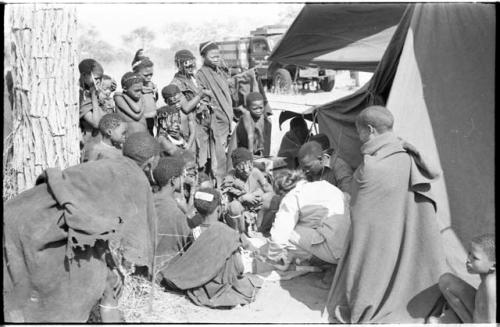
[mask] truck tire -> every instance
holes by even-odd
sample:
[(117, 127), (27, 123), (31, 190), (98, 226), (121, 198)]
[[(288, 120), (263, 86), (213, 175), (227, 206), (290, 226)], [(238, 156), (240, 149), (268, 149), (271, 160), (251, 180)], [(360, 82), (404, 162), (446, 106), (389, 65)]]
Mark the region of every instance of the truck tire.
[(277, 69), (273, 77), (273, 84), (276, 91), (280, 93), (289, 93), (291, 89), (292, 83), (292, 78), (290, 73), (287, 69), (279, 68), (281, 69)]
[(320, 86), (323, 91), (328, 92), (332, 91), (335, 85), (335, 79), (332, 75), (332, 77), (326, 77), (320, 82)]

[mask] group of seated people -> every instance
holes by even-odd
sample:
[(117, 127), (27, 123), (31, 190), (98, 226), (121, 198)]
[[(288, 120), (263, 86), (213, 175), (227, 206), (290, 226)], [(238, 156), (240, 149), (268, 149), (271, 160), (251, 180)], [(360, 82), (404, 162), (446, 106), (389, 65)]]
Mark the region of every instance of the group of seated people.
[[(453, 312), (463, 321), (491, 321), (491, 289), (495, 272), (494, 239), (485, 236), (474, 241), (468, 265), (470, 272), (480, 274), (482, 282), (477, 294), (469, 285), (444, 271), (437, 263), (441, 258), (437, 223), (426, 218), (433, 216), (431, 201), (421, 190), (407, 190), (415, 174), (411, 161), (425, 168), (417, 150), (392, 134), (393, 117), (387, 109), (377, 106), (366, 108), (358, 117), (356, 124), (362, 144), (363, 164), (355, 171), (332, 149), (327, 134), (310, 135), (304, 120), (298, 116), (291, 121), (291, 130), (284, 137), (278, 155), (286, 158), (288, 167), (272, 174), (255, 166), (254, 158), (262, 150), (263, 96), (257, 92), (247, 95), (246, 108), (236, 128), (236, 146), (228, 151), (231, 167), (219, 182), (206, 166), (200, 167), (199, 156), (192, 148), (198, 126), (185, 112), (193, 110), (210, 91), (204, 90), (188, 101), (175, 84), (170, 84), (161, 91), (167, 106), (156, 109), (158, 92), (151, 80), (153, 64), (139, 52), (133, 62), (133, 72), (126, 73), (121, 80), (123, 92), (110, 96), (117, 86), (94, 59), (80, 62), (80, 113), (83, 139), (82, 152), (84, 163), (67, 170), (89, 176), (83, 183), (113, 187), (102, 182), (96, 172), (106, 166), (114, 179), (113, 167), (135, 173), (137, 166), (145, 173), (149, 188), (141, 196), (148, 200), (151, 192), (155, 210), (148, 211), (149, 240), (133, 240), (139, 243), (154, 241), (146, 256), (154, 257), (153, 264), (144, 272), (135, 263), (129, 267), (132, 273), (145, 274), (166, 289), (185, 292), (195, 304), (215, 308), (229, 308), (253, 302), (263, 282), (256, 275), (260, 263), (281, 271), (300, 265), (327, 266), (321, 287), (331, 288), (328, 303), (330, 315), (335, 322), (380, 322), (410, 319), (405, 309), (415, 292), (437, 281)], [(106, 273), (94, 275), (96, 284), (102, 285), (97, 298), (103, 322), (121, 321), (118, 305), (123, 276), (120, 272), (122, 262), (111, 264), (106, 260), (99, 268)], [(48, 177), (26, 195), (28, 200), (7, 202), (5, 227), (15, 236), (31, 218), (21, 215), (17, 206), (27, 204), (36, 191), (42, 202), (54, 196), (58, 205), (48, 207), (67, 212), (66, 221), (80, 213), (71, 212), (68, 200), (50, 184), (56, 178)], [(61, 279), (59, 285), (37, 285), (26, 281), (33, 272), (19, 263), (10, 265), (9, 281), (13, 297), (53, 296), (65, 292), (59, 300), (74, 296), (62, 290), (65, 280)], [(27, 309), (16, 309), (18, 305), (11, 303), (10, 318), (23, 311), (24, 321), (72, 320), (62, 302), (31, 301)], [(55, 242), (38, 247), (44, 251), (63, 246), (75, 245), (86, 221), (78, 216), (77, 224), (61, 223), (68, 245)], [(30, 253), (12, 236), (7, 242), (7, 259), (16, 261), (16, 253)], [(88, 241), (90, 234), (108, 240), (108, 234), (123, 232), (118, 228), (102, 227), (79, 237)], [(417, 257), (430, 266), (423, 280), (411, 268)], [(115, 196), (117, 201), (126, 201), (135, 190), (125, 183)], [(119, 203), (114, 203), (119, 224), (131, 224), (126, 212), (120, 213)], [(72, 187), (81, 192), (82, 188), (68, 180), (62, 189), (68, 191)], [(120, 241), (129, 246), (134, 231), (129, 227), (127, 236)], [(425, 244), (411, 234), (412, 230), (424, 233)], [(75, 277), (75, 267), (59, 270), (61, 276), (70, 271)], [(43, 258), (34, 256), (33, 260), (43, 265)], [(435, 177), (431, 172), (425, 175), (428, 181)], [(445, 320), (444, 308), (439, 319)], [(52, 214), (59, 219), (61, 212)]]

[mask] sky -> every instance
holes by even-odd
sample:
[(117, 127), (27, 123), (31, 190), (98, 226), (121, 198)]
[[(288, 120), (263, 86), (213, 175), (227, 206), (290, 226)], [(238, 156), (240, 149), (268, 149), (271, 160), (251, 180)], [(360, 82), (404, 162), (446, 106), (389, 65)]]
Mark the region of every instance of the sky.
[[(249, 32), (257, 27), (273, 23), (280, 19), (280, 14), (289, 10), (294, 10), (298, 13), (303, 5), (297, 4), (258, 3), (254, 4), (195, 3), (157, 4), (91, 4), (77, 4), (77, 17), (81, 25), (90, 26), (95, 26), (104, 40), (116, 46), (120, 45), (122, 41), (120, 36), (127, 34), (134, 29), (145, 25), (156, 33), (161, 33), (164, 25), (169, 22), (181, 22), (202, 28), (204, 24), (216, 22), (225, 22), (237, 20), (237, 25), (234, 30), (235, 35)], [(162, 46), (161, 42), (165, 38), (157, 38), (157, 46)]]

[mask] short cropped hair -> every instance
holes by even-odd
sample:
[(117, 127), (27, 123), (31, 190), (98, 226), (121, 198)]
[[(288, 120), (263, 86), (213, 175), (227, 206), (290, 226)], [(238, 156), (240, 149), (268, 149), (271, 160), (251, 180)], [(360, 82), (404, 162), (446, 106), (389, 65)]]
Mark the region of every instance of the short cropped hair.
[(102, 65), (95, 60), (90, 58), (82, 60), (79, 64), (78, 67), (80, 74), (89, 74), (92, 72), (96, 69), (100, 69), (101, 71), (103, 70)]
[(470, 242), (478, 245), (483, 249), (487, 256), (490, 261), (496, 261), (495, 256), (495, 235), (493, 234), (485, 234), (474, 237)]
[(201, 188), (194, 194), (194, 206), (198, 213), (204, 216), (206, 216), (213, 213), (220, 203), (221, 199), (220, 192), (213, 188)]
[(103, 116), (100, 120), (98, 126), (99, 131), (104, 135), (106, 134), (108, 130), (113, 130), (123, 123), (125, 123), (124, 119), (118, 114), (116, 113), (111, 113)]
[(147, 132), (138, 132), (129, 135), (126, 140), (123, 146), (123, 155), (130, 158), (136, 162), (140, 167), (148, 160), (155, 156), (159, 156), (160, 152), (160, 146), (158, 142)]
[(305, 143), (300, 147), (298, 154), (298, 158), (301, 159), (307, 156), (312, 156), (317, 157), (322, 155), (323, 151), (322, 147), (319, 142), (314, 141), (310, 141)]
[(394, 118), (391, 112), (386, 108), (382, 106), (370, 106), (359, 113), (356, 119), (356, 125), (363, 127), (370, 125), (378, 132), (384, 132), (390, 130), (392, 130), (394, 122)]
[(156, 167), (153, 171), (153, 176), (157, 184), (162, 187), (168, 184), (172, 178), (179, 177), (181, 176), (183, 172), (184, 164), (183, 160), (179, 157), (169, 156), (171, 157), (161, 157)]
[(317, 133), (319, 134), (314, 135), (309, 138), (309, 141), (314, 142), (312, 141), (319, 143), (321, 146), (323, 150), (328, 150), (330, 147), (330, 143), (329, 139), (327, 135), (322, 133)]
[(123, 89), (127, 89), (131, 87), (132, 85), (140, 83), (142, 84), (144, 81), (143, 77), (133, 72), (126, 72), (122, 77), (121, 81), (121, 85)]

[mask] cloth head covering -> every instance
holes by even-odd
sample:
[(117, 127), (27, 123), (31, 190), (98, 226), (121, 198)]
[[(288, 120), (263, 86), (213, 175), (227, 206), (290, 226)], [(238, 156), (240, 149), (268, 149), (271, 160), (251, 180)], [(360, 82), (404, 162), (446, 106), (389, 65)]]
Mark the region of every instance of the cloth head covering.
[(161, 93), (162, 93), (163, 98), (166, 99), (174, 96), (181, 92), (178, 86), (174, 84), (169, 84), (163, 88)]
[(252, 92), (248, 94), (246, 98), (246, 106), (249, 106), (250, 103), (256, 101), (263, 101), (264, 99), (261, 93), (257, 92)]
[(89, 74), (97, 67), (103, 70), (102, 66), (96, 61), (96, 60), (88, 58), (90, 59), (85, 59), (80, 62), (78, 66), (79, 72), (81, 74)]
[(194, 206), (197, 211), (202, 215), (207, 215), (213, 213), (214, 211), (220, 203), (221, 197), (219, 191), (213, 188), (201, 188), (194, 194)]
[(151, 67), (154, 65), (152, 61), (151, 61), (149, 57), (143, 57), (143, 58), (135, 62), (132, 66), (132, 67), (135, 73), (136, 72), (143, 68), (150, 67)]
[(218, 45), (212, 41), (208, 41), (201, 43), (199, 47), (200, 55), (203, 56), (210, 50), (215, 49), (219, 49)]
[(153, 176), (155, 180), (160, 187), (166, 186), (172, 178), (181, 176), (183, 172), (184, 164), (183, 160), (180, 157), (170, 156), (168, 157), (162, 157), (159, 161), (157, 167), (153, 171)]
[(159, 145), (155, 139), (147, 132), (138, 132), (128, 136), (123, 146), (123, 155), (133, 160), (140, 166), (141, 166), (148, 160), (154, 156), (159, 155), (160, 151)]
[(249, 150), (245, 148), (240, 147), (236, 149), (231, 153), (231, 157), (234, 168), (235, 167), (240, 163), (246, 161), (251, 161), (253, 160), (253, 156), (252, 154)]
[(128, 72), (124, 74), (121, 80), (121, 85), (123, 89), (126, 89), (133, 85), (133, 84), (140, 83), (142, 84), (144, 81), (143, 77), (135, 73), (131, 72)]

